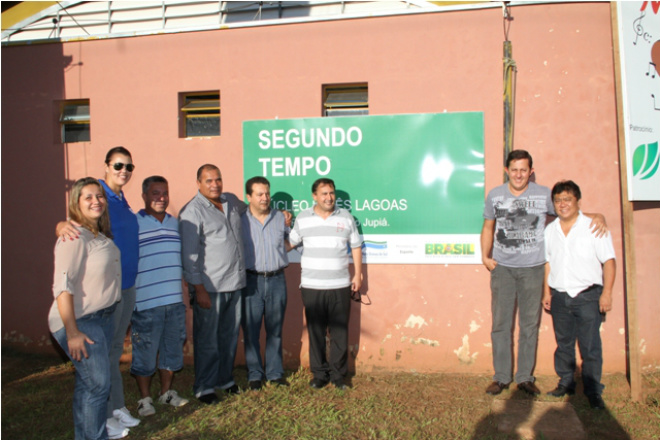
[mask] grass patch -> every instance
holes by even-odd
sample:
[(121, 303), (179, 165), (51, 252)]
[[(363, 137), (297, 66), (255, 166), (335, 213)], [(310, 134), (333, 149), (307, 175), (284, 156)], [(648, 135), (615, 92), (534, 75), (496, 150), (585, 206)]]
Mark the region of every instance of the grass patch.
[[(271, 440), (370, 439), (516, 439), (519, 435), (498, 432), (498, 416), (490, 410), (493, 399), (533, 400), (511, 389), (494, 398), (483, 393), (490, 381), (490, 377), (444, 374), (389, 373), (358, 374), (352, 378), (353, 387), (345, 392), (329, 386), (322, 390), (313, 390), (307, 385), (311, 377), (306, 369), (287, 372), (290, 387), (265, 386), (260, 392), (246, 391), (236, 396), (222, 396), (219, 405), (205, 406), (191, 396), (194, 374), (192, 366), (186, 366), (175, 378), (174, 388), (192, 402), (181, 408), (166, 407), (156, 403), (156, 415), (143, 419), (139, 426), (131, 429), (129, 439), (183, 440), (266, 439)], [(9, 439), (73, 439), (72, 398), (74, 377), (72, 363), (65, 363), (57, 356), (26, 354), (2, 349), (2, 437)], [(584, 428), (587, 439), (660, 439), (660, 372), (644, 376), (647, 397), (644, 402), (630, 402), (628, 382), (623, 374), (604, 376), (606, 411), (596, 412), (590, 409), (586, 398), (579, 393), (569, 400)], [(122, 366), (127, 405), (135, 416), (138, 397), (136, 383), (128, 372), (129, 365)], [(538, 377), (539, 388), (546, 391), (554, 387), (556, 380), (553, 376)], [(237, 368), (235, 374), (239, 387), (248, 388), (245, 368)], [(553, 398), (541, 395), (535, 401), (558, 402)], [(548, 438), (540, 431), (534, 438)], [(153, 388), (156, 393), (158, 378)]]

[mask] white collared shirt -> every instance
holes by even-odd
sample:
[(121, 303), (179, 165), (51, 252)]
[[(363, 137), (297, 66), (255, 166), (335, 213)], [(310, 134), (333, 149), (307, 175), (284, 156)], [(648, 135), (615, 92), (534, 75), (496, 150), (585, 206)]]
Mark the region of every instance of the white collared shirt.
[(591, 219), (585, 216), (580, 212), (568, 235), (563, 234), (559, 217), (545, 228), (545, 247), (546, 261), (550, 263), (550, 273), (548, 279), (549, 286), (556, 290), (568, 293), (570, 297), (575, 297), (582, 291), (594, 284), (603, 285), (602, 265), (607, 261), (615, 258), (611, 235), (597, 238), (590, 228)]

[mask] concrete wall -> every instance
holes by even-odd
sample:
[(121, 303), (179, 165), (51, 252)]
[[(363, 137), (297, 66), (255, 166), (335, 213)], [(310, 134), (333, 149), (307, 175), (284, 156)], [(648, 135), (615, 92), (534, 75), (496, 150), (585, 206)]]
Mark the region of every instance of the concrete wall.
[[(368, 81), (370, 114), (483, 111), (485, 115), (486, 189), (502, 183), (502, 12), (500, 9), (363, 19), (2, 48), (2, 342), (51, 350), (45, 316), (51, 303), (53, 227), (64, 216), (67, 184), (86, 175), (102, 177), (105, 151), (122, 144), (132, 152), (137, 169), (124, 192), (135, 211), (141, 207), (140, 182), (151, 174), (162, 174), (170, 180), (171, 214), (175, 214), (196, 192), (195, 173), (200, 164), (211, 162), (222, 168), (226, 191), (243, 194), (241, 122), (252, 119), (320, 117), (322, 84)], [(529, 149), (535, 160), (536, 182), (550, 186), (560, 179), (572, 178), (582, 187), (584, 211), (604, 213), (611, 229), (618, 258), (613, 310), (602, 327), (606, 371), (626, 370), (623, 256), (616, 108), (610, 10), (607, 2), (514, 7), (510, 35), (517, 67), (515, 147)], [(354, 367), (363, 372), (381, 368), (391, 370), (484, 373), (491, 372), (489, 275), (483, 266), (366, 265), (366, 285), (373, 304), (352, 308), (350, 341)], [(660, 331), (658, 291), (660, 252), (660, 203), (636, 204), (635, 221), (642, 363), (650, 369), (660, 364)], [(208, 139), (178, 138), (178, 93), (220, 89), (222, 105), (222, 136)], [(289, 302), (284, 333), (286, 362), (289, 367), (308, 364), (307, 339), (299, 290), (300, 266), (292, 265), (287, 271)], [(57, 100), (79, 98), (91, 99), (92, 142), (63, 145), (58, 141)], [(555, 344), (550, 316), (544, 313), (541, 324), (537, 372), (552, 375)], [(238, 363), (244, 362), (240, 347)]]

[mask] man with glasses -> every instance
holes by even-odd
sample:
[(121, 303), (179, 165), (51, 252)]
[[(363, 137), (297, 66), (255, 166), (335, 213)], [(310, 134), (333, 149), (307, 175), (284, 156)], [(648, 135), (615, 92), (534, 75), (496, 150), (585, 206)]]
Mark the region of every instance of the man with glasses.
[(603, 362), (600, 329), (603, 314), (612, 309), (612, 292), (616, 270), (615, 256), (611, 236), (595, 237), (589, 229), (590, 220), (580, 212), (581, 191), (577, 184), (570, 180), (558, 182), (552, 189), (553, 205), (558, 218), (545, 228), (545, 254), (546, 258), (544, 291), (542, 303), (552, 316), (557, 347), (554, 358), (555, 370), (560, 379), (557, 387), (546, 394), (557, 397), (574, 394), (576, 361), (575, 344), (577, 340), (582, 360), (581, 373), (584, 391), (593, 409), (605, 409), (601, 395), (604, 387), (600, 382)]

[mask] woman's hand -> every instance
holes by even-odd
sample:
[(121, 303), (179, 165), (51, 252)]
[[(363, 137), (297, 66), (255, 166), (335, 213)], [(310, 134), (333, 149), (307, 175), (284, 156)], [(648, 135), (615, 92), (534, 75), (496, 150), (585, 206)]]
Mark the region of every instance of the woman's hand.
[(83, 357), (87, 358), (89, 357), (86, 348), (85, 343), (94, 344), (94, 341), (90, 339), (87, 335), (81, 332), (77, 332), (76, 334), (70, 335), (67, 334), (67, 340), (69, 353), (75, 361), (81, 361)]
[(58, 223), (56, 227), (56, 235), (62, 239), (62, 241), (66, 241), (68, 239), (71, 241), (75, 240), (79, 238), (79, 230), (76, 228), (81, 226), (80, 224), (72, 220), (68, 221), (63, 221)]

